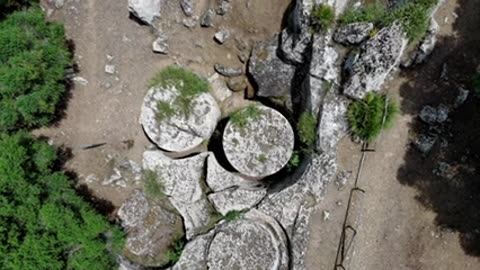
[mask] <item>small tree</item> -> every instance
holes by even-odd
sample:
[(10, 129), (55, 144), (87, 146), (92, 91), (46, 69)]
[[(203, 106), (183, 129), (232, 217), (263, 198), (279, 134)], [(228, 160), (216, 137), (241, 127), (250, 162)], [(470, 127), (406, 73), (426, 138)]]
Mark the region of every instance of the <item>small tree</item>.
[(315, 32), (324, 31), (328, 30), (333, 24), (335, 19), (335, 13), (332, 7), (322, 4), (324, 5), (317, 6), (313, 8), (311, 15), (311, 23), (312, 27)]
[(361, 100), (356, 101), (349, 106), (347, 113), (347, 118), (350, 125), (351, 132), (355, 135), (368, 142), (373, 141), (380, 133), (383, 128), (387, 128), (392, 125), (394, 118), (398, 111), (397, 106), (392, 102), (388, 100), (385, 95), (380, 95), (372, 92), (367, 94), (367, 96)]

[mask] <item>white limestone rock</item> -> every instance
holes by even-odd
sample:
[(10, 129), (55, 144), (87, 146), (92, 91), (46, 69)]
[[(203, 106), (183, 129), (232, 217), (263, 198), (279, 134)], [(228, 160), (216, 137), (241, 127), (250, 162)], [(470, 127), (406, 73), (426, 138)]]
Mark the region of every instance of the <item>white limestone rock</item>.
[(168, 54), (169, 49), (168, 40), (168, 36), (165, 34), (161, 33), (154, 42), (153, 41), (152, 48), (153, 52), (163, 54)]
[[(258, 115), (254, 117), (245, 117), (247, 123), (244, 127), (234, 124), (230, 120), (225, 129), (223, 137), (223, 145), (226, 157), (235, 169), (247, 176), (255, 178), (259, 178), (274, 174), (283, 168), (288, 162), (293, 151), (294, 141), (294, 135), (293, 130), (287, 119), (277, 111), (269, 107), (258, 105), (254, 105), (258, 111)], [(241, 114), (243, 112), (236, 112)], [(248, 110), (249, 108), (243, 109)]]
[(369, 36), (374, 27), (373, 23), (367, 22), (360, 22), (356, 23), (352, 23), (339, 27), (335, 32), (333, 37), (336, 42), (346, 45), (356, 45), (361, 43), (366, 40)]
[(228, 88), (225, 82), (220, 76), (218, 73), (214, 73), (208, 80), (211, 86), (210, 91), (213, 96), (218, 102), (222, 102), (232, 95), (232, 93)]
[(203, 235), (199, 235), (189, 242), (186, 245), (182, 252), (181, 256), (179, 260), (171, 269), (174, 270), (207, 270), (207, 261), (208, 249), (213, 238), (214, 234), (214, 229), (208, 233)]
[(230, 189), (213, 193), (208, 195), (210, 201), (218, 212), (224, 215), (231, 211), (241, 211), (249, 209), (256, 205), (265, 197), (266, 193), (266, 189), (253, 190), (249, 190), (238, 188), (233, 188), (235, 189)]
[(238, 174), (230, 172), (224, 169), (218, 162), (213, 153), (210, 153), (207, 159), (207, 174), (206, 181), (209, 188), (216, 192), (222, 191), (231, 188), (238, 187), (244, 189), (251, 190), (255, 190), (262, 189), (263, 185), (261, 182), (257, 181), (248, 180)]
[(175, 86), (173, 84), (166, 87), (152, 87), (145, 96), (141, 111), (140, 121), (147, 135), (157, 146), (166, 151), (181, 152), (190, 150), (199, 145), (204, 141), (210, 138), (220, 118), (221, 114), (220, 110), (214, 98), (208, 93), (202, 93), (194, 98), (191, 103), (190, 114), (186, 115), (180, 111), (176, 111), (173, 116), (158, 121), (156, 116), (158, 111), (157, 103), (161, 102), (165, 102), (172, 105), (179, 94)]
[(346, 118), (346, 114), (349, 102), (348, 99), (343, 96), (336, 94), (335, 91), (329, 91), (324, 99), (318, 123), (317, 134), (317, 143), (316, 147), (319, 152), (335, 152), (337, 144), (341, 138), (345, 135), (348, 129), (348, 124)]
[(386, 27), (380, 30), (377, 35), (369, 40), (361, 46), (359, 56), (355, 59), (351, 60), (347, 67), (348, 76), (344, 88), (344, 94), (354, 99), (362, 99), (369, 91), (378, 91), (388, 75), (398, 64), (407, 43), (407, 40), (402, 28), (399, 24), (393, 24), (392, 26)]
[(159, 17), (160, 15), (162, 0), (128, 0), (128, 8), (129, 12), (140, 20), (149, 25), (153, 23), (154, 19)]
[(329, 35), (314, 35), (313, 39), (312, 48), (312, 56), (310, 64), (310, 73), (313, 77), (322, 79), (326, 81), (333, 82), (338, 81), (339, 71), (337, 64), (338, 54), (333, 47), (327, 45), (329, 41), (330, 37)]
[(203, 233), (214, 220), (212, 208), (202, 189), (202, 180), (203, 170), (207, 153), (202, 153), (192, 157), (178, 160), (173, 160), (167, 157), (160, 151), (146, 151), (143, 156), (143, 163), (144, 169), (155, 171), (158, 176), (157, 181), (159, 181), (163, 187), (163, 191), (173, 205), (184, 219), (187, 239), (191, 239), (196, 235)]

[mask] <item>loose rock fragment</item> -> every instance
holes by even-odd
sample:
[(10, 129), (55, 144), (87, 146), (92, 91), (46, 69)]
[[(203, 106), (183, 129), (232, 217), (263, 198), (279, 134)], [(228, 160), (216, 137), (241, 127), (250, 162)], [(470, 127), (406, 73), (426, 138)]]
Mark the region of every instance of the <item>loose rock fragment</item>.
[(140, 20), (149, 25), (153, 23), (154, 19), (159, 17), (160, 15), (162, 0), (128, 0), (128, 11)]
[(160, 34), (156, 40), (154, 41), (152, 45), (152, 49), (155, 53), (168, 54), (169, 47), (168, 42), (168, 36), (164, 34)]
[(228, 67), (224, 65), (216, 63), (214, 66), (215, 71), (224, 76), (229, 77), (234, 77), (239, 76), (243, 74), (243, 69), (240, 67)]
[(200, 25), (203, 27), (212, 27), (213, 25), (213, 18), (215, 14), (213, 10), (214, 9), (208, 9), (203, 15), (201, 18)]
[(215, 34), (214, 37), (217, 42), (221, 44), (225, 43), (225, 42), (230, 36), (230, 32), (227, 30), (223, 29)]

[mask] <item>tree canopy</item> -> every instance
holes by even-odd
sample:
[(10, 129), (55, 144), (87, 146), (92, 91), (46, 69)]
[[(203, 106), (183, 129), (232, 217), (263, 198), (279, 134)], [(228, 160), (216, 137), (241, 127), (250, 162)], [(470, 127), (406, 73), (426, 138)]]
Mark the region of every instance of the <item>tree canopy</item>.
[[(48, 124), (53, 118), (58, 104), (65, 90), (65, 69), (71, 64), (71, 58), (65, 38), (63, 25), (46, 22), (42, 11), (37, 5), (28, 9), (13, 12), (0, 21), (0, 132), (12, 131), (22, 128), (29, 128)], [(9, 1), (1, 1), (8, 6)]]
[(0, 270), (63, 270), (67, 269), (84, 270), (97, 270), (114, 269), (116, 266), (115, 255), (123, 245), (123, 235), (117, 227), (111, 224), (76, 193), (71, 182), (64, 174), (54, 169), (57, 157), (56, 150), (45, 142), (36, 140), (26, 132), (20, 132), (14, 135), (0, 135)]

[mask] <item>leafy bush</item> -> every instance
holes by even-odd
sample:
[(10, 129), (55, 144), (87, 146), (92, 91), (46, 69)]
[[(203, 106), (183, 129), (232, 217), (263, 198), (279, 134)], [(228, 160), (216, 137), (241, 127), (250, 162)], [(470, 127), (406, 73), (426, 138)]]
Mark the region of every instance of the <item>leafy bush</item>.
[(368, 142), (370, 142), (378, 136), (383, 128), (387, 128), (390, 127), (398, 110), (396, 105), (389, 100), (387, 105), (384, 103), (387, 101), (386, 96), (370, 92), (366, 97), (361, 100), (356, 101), (349, 106), (347, 113), (347, 118), (350, 125), (350, 128), (353, 134)]
[(244, 128), (248, 125), (249, 121), (258, 119), (258, 117), (262, 114), (261, 110), (256, 107), (256, 105), (251, 104), (245, 108), (236, 112), (232, 113), (230, 116), (230, 121), (234, 127)]
[(297, 130), (299, 137), (300, 142), (306, 146), (310, 146), (314, 144), (316, 137), (316, 133), (317, 121), (316, 117), (312, 114), (307, 112), (303, 112), (305, 113), (302, 113), (297, 124)]
[(77, 270), (90, 269), (94, 270), (115, 269), (116, 265), (115, 254), (123, 248), (123, 235), (117, 227), (113, 226), (103, 217), (95, 212), (93, 208), (78, 195), (72, 186), (72, 182), (61, 172), (55, 171), (56, 151), (46, 143), (34, 139), (27, 133), (21, 132), (10, 136), (5, 134), (0, 136), (0, 270), (62, 270), (66, 269)]
[(332, 25), (334, 23), (335, 15), (333, 8), (327, 5), (321, 5), (313, 8), (311, 15), (311, 21), (312, 27), (314, 31), (318, 32), (323, 30), (324, 31), (328, 30)]
[(44, 14), (38, 6), (28, 10), (15, 12), (7, 16), (4, 20), (0, 21), (0, 132), (12, 131), (21, 128), (29, 128), (48, 124), (53, 118), (58, 104), (65, 90), (65, 68), (71, 64), (71, 57), (66, 44), (63, 25), (45, 22)]
[(156, 116), (159, 121), (170, 118), (178, 112), (181, 112), (188, 116), (192, 106), (192, 100), (197, 96), (209, 90), (209, 85), (207, 81), (201, 78), (194, 73), (177, 66), (169, 66), (156, 74), (149, 82), (149, 87), (161, 86), (161, 87), (165, 88), (172, 85), (178, 90), (179, 94), (171, 105), (166, 102), (160, 102), (157, 106), (158, 112)]
[(156, 172), (151, 170), (144, 170), (142, 176), (144, 183), (144, 185), (145, 191), (147, 195), (153, 198), (161, 198), (165, 197), (164, 191), (164, 187), (161, 182), (159, 182), (158, 176)]
[(242, 217), (243, 213), (242, 211), (238, 211), (232, 210), (234, 211), (229, 211), (224, 217), (223, 216), (224, 220), (228, 221), (232, 221)]
[(294, 170), (299, 166), (301, 161), (300, 156), (300, 152), (298, 151), (293, 151), (292, 155), (288, 163), (287, 164), (287, 170), (288, 172), (292, 172)]
[(180, 258), (182, 253), (185, 246), (185, 240), (182, 238), (178, 238), (174, 240), (174, 241), (167, 251), (166, 251), (165, 255), (169, 263), (172, 264), (176, 263)]
[(358, 8), (352, 8), (354, 7), (348, 9), (341, 15), (339, 19), (339, 23), (344, 24), (348, 24), (358, 22), (368, 22), (377, 23), (382, 20), (386, 13), (386, 9), (385, 9), (384, 5), (377, 2), (377, 3), (365, 5), (364, 7)]

